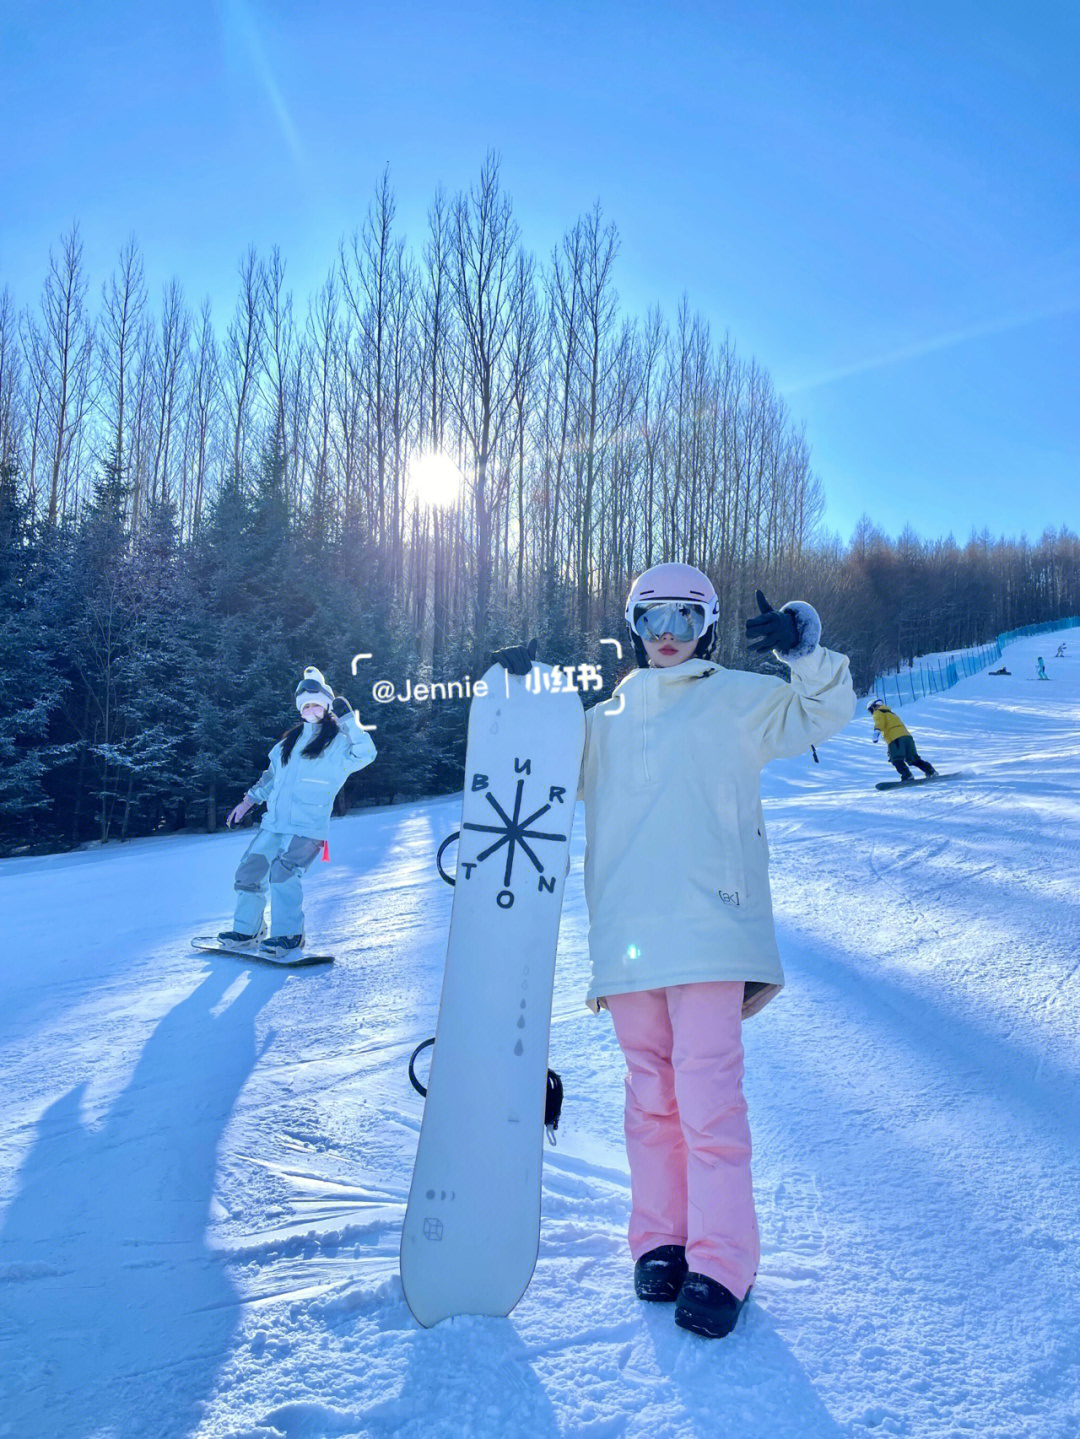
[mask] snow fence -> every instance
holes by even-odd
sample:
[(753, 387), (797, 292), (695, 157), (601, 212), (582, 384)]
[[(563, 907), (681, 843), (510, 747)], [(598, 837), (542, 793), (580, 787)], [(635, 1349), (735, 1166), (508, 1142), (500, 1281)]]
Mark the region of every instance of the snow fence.
[(882, 700), (894, 709), (926, 696), (944, 691), (954, 686), (962, 679), (975, 674), (1002, 658), (1003, 648), (1018, 639), (1080, 626), (1080, 617), (1074, 617), (1021, 627), (1001, 633), (991, 643), (968, 650), (949, 659), (920, 664), (902, 673), (879, 676), (868, 693)]

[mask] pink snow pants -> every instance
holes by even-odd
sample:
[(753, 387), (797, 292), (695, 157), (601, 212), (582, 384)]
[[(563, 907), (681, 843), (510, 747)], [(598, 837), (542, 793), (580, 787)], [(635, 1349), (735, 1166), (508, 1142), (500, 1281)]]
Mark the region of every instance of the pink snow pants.
[(742, 1084), (741, 1015), (744, 983), (719, 981), (607, 996), (606, 1001), (629, 1070), (626, 1077), (625, 1132), (633, 1196), (628, 1245), (635, 1260), (659, 1245), (685, 1244), (688, 1269), (717, 1280), (741, 1300), (753, 1282), (761, 1258), (751, 1179), (751, 1139)]

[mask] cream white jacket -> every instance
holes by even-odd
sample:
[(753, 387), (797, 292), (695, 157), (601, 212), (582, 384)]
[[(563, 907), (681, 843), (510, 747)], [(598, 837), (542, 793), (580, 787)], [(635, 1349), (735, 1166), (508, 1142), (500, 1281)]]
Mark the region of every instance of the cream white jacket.
[(846, 657), (816, 645), (809, 654), (789, 659), (792, 681), (728, 669), (696, 658), (675, 667), (634, 670), (616, 689), (612, 699), (589, 709), (580, 792), (586, 804), (585, 888), (589, 912), (592, 973), (586, 1002), (595, 1010), (605, 996), (698, 981), (744, 980), (744, 1016), (754, 1013), (779, 991), (784, 979), (775, 936), (768, 873), (768, 848), (760, 798), (760, 770), (770, 759), (797, 755), (832, 735), (853, 717), (856, 702)]

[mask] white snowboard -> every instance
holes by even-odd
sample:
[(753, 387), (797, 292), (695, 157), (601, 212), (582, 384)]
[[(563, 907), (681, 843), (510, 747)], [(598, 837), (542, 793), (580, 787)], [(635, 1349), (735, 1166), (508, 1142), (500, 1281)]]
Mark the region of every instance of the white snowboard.
[(536, 662), (526, 681), (495, 665), (483, 677), (489, 693), (474, 697), (470, 708), (462, 817), (450, 934), (425, 1108), (401, 1243), (401, 1276), (407, 1303), (424, 1327), (456, 1314), (507, 1315), (528, 1287), (538, 1253), (544, 1116), (551, 1003), (558, 930), (585, 729), (581, 700), (575, 691), (554, 687), (562, 676)]
[(286, 951), (279, 955), (263, 950), (261, 946), (254, 949), (227, 945), (212, 935), (192, 938), (192, 947), (202, 952), (246, 959), (283, 968), (299, 968), (334, 963), (334, 955), (310, 953), (301, 949)]

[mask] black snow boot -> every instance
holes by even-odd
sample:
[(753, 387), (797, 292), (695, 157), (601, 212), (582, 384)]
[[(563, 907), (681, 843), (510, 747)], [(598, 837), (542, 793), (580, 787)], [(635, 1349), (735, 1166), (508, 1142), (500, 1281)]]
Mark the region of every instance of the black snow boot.
[(635, 1263), (634, 1276), (635, 1293), (639, 1299), (654, 1302), (672, 1302), (676, 1300), (687, 1271), (684, 1246), (671, 1244), (657, 1247), (640, 1257)]
[(255, 934), (248, 934), (237, 931), (230, 931), (222, 932), (217, 935), (218, 940), (225, 944), (236, 946), (246, 945), (255, 948), (262, 939), (265, 933), (265, 926)]
[(724, 1337), (732, 1331), (745, 1302), (737, 1299), (733, 1293), (717, 1281), (697, 1273), (689, 1272), (683, 1282), (676, 1305), (674, 1317), (676, 1325), (704, 1337)]
[(280, 954), (296, 950), (303, 949), (305, 936), (301, 934), (297, 935), (272, 937), (264, 942), (263, 948), (271, 953)]

